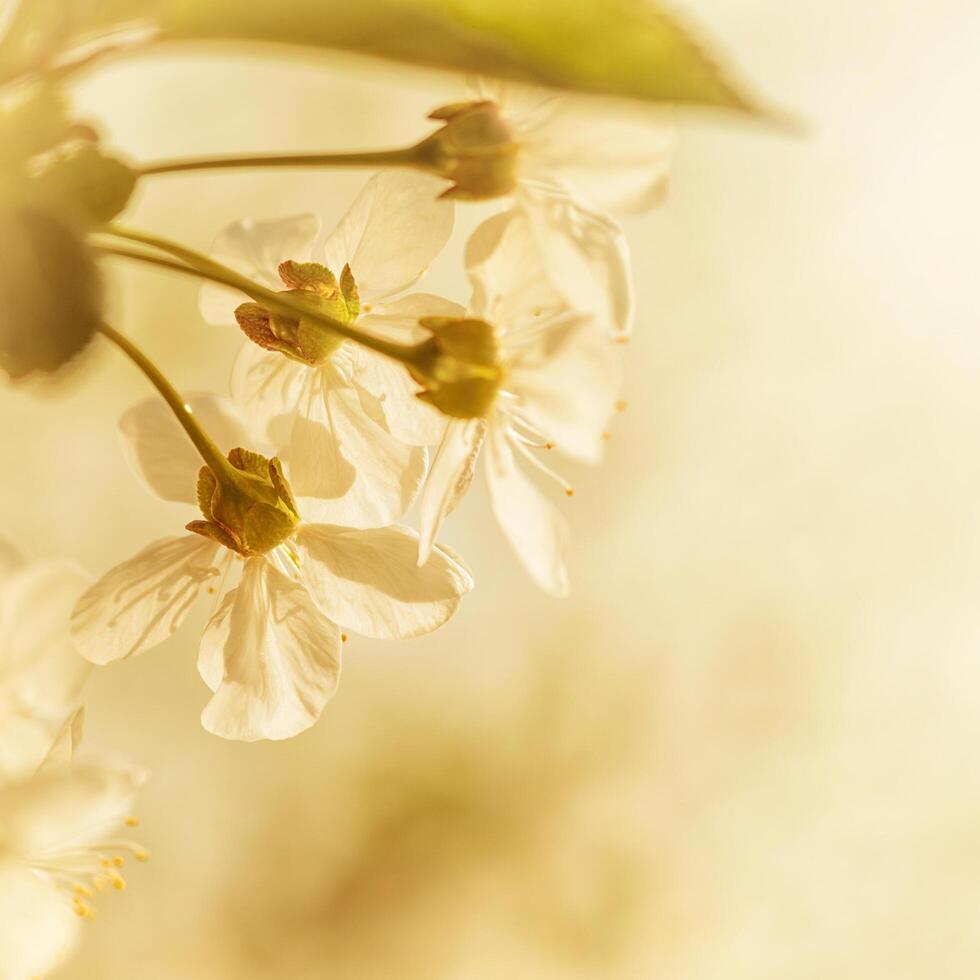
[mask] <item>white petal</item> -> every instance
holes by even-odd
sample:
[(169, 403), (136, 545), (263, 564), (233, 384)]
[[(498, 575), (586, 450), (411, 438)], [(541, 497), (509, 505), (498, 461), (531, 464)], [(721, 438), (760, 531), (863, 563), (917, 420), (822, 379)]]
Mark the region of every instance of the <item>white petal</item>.
[(288, 444), (282, 448), (282, 458), (288, 463), (290, 485), (300, 501), (300, 511), (305, 519), (362, 527), (385, 525), (401, 516), (411, 505), (420, 488), (427, 462), (425, 450), (405, 445), (387, 431), (380, 407), (368, 394), (355, 392), (329, 364), (310, 372), (294, 417)]
[(72, 912), (66, 893), (53, 884), (14, 864), (0, 865), (0, 979), (17, 980), (46, 976), (57, 968), (76, 943), (81, 922)]
[(112, 838), (132, 812), (135, 794), (145, 777), (142, 772), (130, 766), (83, 764), (76, 763), (69, 769), (54, 769), (40, 773), (31, 779), (8, 785), (0, 789), (0, 824), (3, 828), (5, 845), (18, 854), (37, 856), (69, 851)]
[(396, 170), (378, 173), (369, 180), (325, 244), (325, 263), (338, 277), (345, 263), (350, 264), (362, 302), (376, 300), (403, 291), (419, 280), (450, 237), (454, 220), (454, 208), (451, 202), (437, 198), (445, 188), (445, 182), (426, 174)]
[(421, 293), (412, 293), (393, 300), (375, 304), (357, 320), (357, 326), (382, 337), (406, 344), (423, 340), (430, 334), (418, 325), (418, 321), (424, 317), (464, 317), (466, 312), (465, 307), (435, 294)]
[(65, 719), (54, 738), (37, 770), (38, 774), (48, 774), (66, 770), (70, 767), (75, 753), (81, 742), (83, 736), (84, 716), (84, 708), (78, 708)]
[(420, 519), (420, 543), (418, 561), (422, 565), (428, 560), (436, 537), (446, 516), (451, 512), (470, 486), (474, 473), (475, 463), (486, 434), (486, 423), (478, 419), (465, 420), (451, 420), (446, 427), (443, 437), (434, 457), (422, 495)]
[(664, 113), (647, 114), (629, 113), (626, 109), (592, 108), (590, 103), (576, 99), (554, 99), (550, 113), (539, 115), (535, 126), (522, 136), (522, 174), (533, 179), (558, 180), (594, 206), (620, 213), (648, 210), (662, 201), (666, 193), (675, 140), (675, 126)]
[(430, 632), (445, 623), (454, 612), (462, 595), (472, 588), (473, 582), (468, 570), (456, 559), (437, 546), (423, 567), (417, 566), (418, 538), (413, 530), (400, 526), (363, 530), (326, 525), (302, 525), (294, 540), (301, 557), (301, 574), (315, 602), (331, 619), (359, 634), (376, 638), (403, 639)]
[(81, 653), (94, 663), (103, 664), (137, 654), (163, 642), (177, 630), (204, 584), (219, 573), (215, 561), (219, 545), (195, 534), (160, 539), (148, 546), (134, 558), (113, 568), (79, 599), (71, 618), (72, 636)]
[(468, 240), (465, 252), (465, 264), (473, 290), (470, 308), (471, 315), (485, 319), (501, 332), (517, 330), (549, 314), (566, 310), (569, 304), (564, 295), (550, 278), (544, 256), (539, 247), (528, 214), (521, 208), (512, 208), (481, 223)]
[(491, 424), (487, 447), (486, 468), (491, 504), (496, 519), (518, 557), (536, 583), (549, 594), (561, 597), (569, 593), (566, 559), (568, 532), (564, 518), (517, 467), (512, 449), (507, 440), (507, 430), (501, 426)]
[[(211, 248), (214, 259), (270, 289), (279, 290), (284, 288), (277, 274), (278, 265), (287, 260), (308, 261), (321, 226), (319, 218), (311, 214), (301, 214), (281, 219), (265, 220), (245, 219), (232, 223), (219, 234)], [(209, 323), (235, 325), (234, 310), (249, 298), (238, 291), (208, 283), (201, 289), (199, 305), (202, 317)]]
[(62, 560), (48, 560), (24, 566), (0, 584), (0, 683), (4, 696), (14, 700), (19, 707), (39, 715), (46, 720), (59, 719), (76, 704), (91, 667), (77, 652), (70, 636), (69, 621), (72, 610), (81, 595), (91, 585), (92, 577), (73, 563)]
[(529, 219), (531, 232), (549, 275), (574, 311), (593, 315), (615, 337), (627, 336), (632, 328), (634, 316), (634, 299), (628, 242), (622, 230), (614, 221), (576, 200), (559, 186), (525, 182), (521, 186), (517, 201)]
[(446, 427), (446, 417), (432, 406), (420, 400), (416, 395), (421, 389), (401, 364), (370, 351), (363, 351), (358, 359), (354, 380), (357, 388), (370, 395), (379, 405), (384, 417), (385, 426), (397, 440), (408, 445), (427, 446), (439, 442)]
[[(165, 402), (158, 397), (150, 397), (131, 407), (121, 418), (119, 424), (125, 455), (131, 467), (149, 491), (164, 500), (195, 504), (198, 475), (203, 463), (192, 442)], [(213, 394), (200, 393), (189, 396), (186, 403), (219, 448), (225, 453), (236, 447), (252, 445), (240, 415), (230, 401)]]
[(281, 445), (288, 437), (288, 432), (308, 374), (312, 369), (277, 352), (266, 350), (249, 341), (242, 348), (234, 365), (231, 381), (232, 396), (245, 414), (251, 431), (274, 445)]
[(338, 628), (318, 610), (304, 588), (275, 569), (264, 557), (247, 560), (239, 586), (228, 594), (203, 634), (199, 664), (202, 675), (215, 692), (202, 715), (203, 726), (220, 737), (245, 741), (289, 738), (312, 726), (335, 691), (339, 680), (341, 642)]
[(519, 412), (563, 451), (585, 462), (596, 463), (602, 455), (603, 435), (614, 412), (622, 381), (620, 346), (615, 344), (587, 317), (571, 315), (555, 321), (536, 335), (533, 343), (525, 347), (515, 358), (508, 373), (507, 388), (518, 396)]

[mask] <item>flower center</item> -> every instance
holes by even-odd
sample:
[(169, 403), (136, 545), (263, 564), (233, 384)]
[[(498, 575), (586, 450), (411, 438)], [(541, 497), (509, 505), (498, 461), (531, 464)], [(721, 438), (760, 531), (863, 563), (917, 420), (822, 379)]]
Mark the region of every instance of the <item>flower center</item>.
[[(48, 880), (64, 893), (76, 915), (84, 919), (93, 919), (97, 913), (91, 902), (98, 894), (109, 890), (122, 891), (127, 886), (122, 871), (129, 857), (141, 862), (149, 860), (149, 854), (139, 843), (125, 838), (110, 838), (78, 847), (32, 854), (24, 857), (22, 863), (37, 874)], [(127, 818), (125, 824), (130, 827), (138, 825), (135, 818)]]

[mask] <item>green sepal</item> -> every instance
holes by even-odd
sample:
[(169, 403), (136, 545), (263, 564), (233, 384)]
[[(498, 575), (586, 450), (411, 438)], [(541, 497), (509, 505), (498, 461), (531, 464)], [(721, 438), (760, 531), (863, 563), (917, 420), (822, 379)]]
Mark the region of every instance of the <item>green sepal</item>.
[(210, 521), (194, 520), (185, 525), (186, 530), (210, 539), (223, 546), (235, 552), (239, 552), (239, 544), (224, 527), (214, 522)]

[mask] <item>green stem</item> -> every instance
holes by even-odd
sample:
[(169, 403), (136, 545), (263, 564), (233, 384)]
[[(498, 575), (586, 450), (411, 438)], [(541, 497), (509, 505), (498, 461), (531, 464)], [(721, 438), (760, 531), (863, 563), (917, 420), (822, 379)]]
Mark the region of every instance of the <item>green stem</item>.
[(282, 168), (367, 167), (419, 167), (425, 169), (415, 146), (393, 150), (341, 152), (337, 153), (269, 154), (190, 158), (154, 162), (138, 167), (136, 172), (140, 177), (196, 171), (243, 169), (270, 167)]
[(104, 251), (156, 264), (173, 270), (196, 275), (201, 278), (241, 291), (273, 312), (298, 319), (302, 318), (316, 323), (330, 331), (404, 364), (416, 363), (422, 355), (422, 345), (404, 346), (364, 333), (347, 323), (335, 319), (304, 304), (288, 294), (271, 290), (198, 252), (158, 236), (114, 225), (107, 225), (100, 229), (102, 233), (160, 250), (186, 263), (186, 267), (156, 259), (143, 253), (114, 250), (103, 246)]
[(236, 475), (234, 469), (220, 450), (205, 432), (189, 407), (154, 363), (131, 341), (106, 323), (102, 323), (99, 328), (100, 332), (126, 354), (156, 389), (166, 402), (204, 461), (217, 476), (229, 475), (234, 479)]

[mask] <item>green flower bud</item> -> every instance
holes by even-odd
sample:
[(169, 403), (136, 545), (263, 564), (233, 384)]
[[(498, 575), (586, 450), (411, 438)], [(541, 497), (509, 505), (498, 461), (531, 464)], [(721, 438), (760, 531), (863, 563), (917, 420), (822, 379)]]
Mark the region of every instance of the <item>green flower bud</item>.
[(199, 506), (204, 519), (190, 522), (187, 526), (188, 530), (209, 538), (245, 557), (264, 554), (285, 542), (294, 532), (300, 521), (296, 502), (277, 458), (270, 459), (245, 449), (235, 448), (227, 455), (234, 472), (216, 475), (210, 467), (203, 466), (199, 474), (197, 492)]
[(488, 413), (496, 397), (503, 375), (495, 334), (491, 325), (479, 319), (455, 319), (444, 317), (431, 317), (420, 320), (420, 325), (431, 331), (432, 336), (422, 347), (422, 352), (409, 366), (410, 374), (426, 389), (417, 396), (436, 407), (446, 415), (458, 418), (479, 418)]
[(510, 128), (502, 117), (496, 104), (488, 100), (450, 104), (434, 111), (429, 118), (445, 122), (441, 128), (416, 146), (418, 163), (431, 172), (452, 182), (453, 186), (441, 196), (465, 200), (482, 200), (510, 194), (516, 187), (519, 146), (514, 140)]
[(29, 208), (0, 208), (0, 368), (15, 380), (36, 372), (51, 373), (75, 356), (85, 347), (101, 323), (103, 294), (101, 279), (92, 256), (73, 227), (44, 210)]
[[(277, 351), (293, 359), (312, 366), (323, 362), (342, 345), (344, 338), (315, 321), (272, 313), (259, 303), (244, 303), (234, 312), (239, 326), (249, 339), (265, 349)], [(349, 266), (345, 265), (339, 282), (328, 268), (316, 262), (301, 263), (286, 261), (278, 267), (279, 277), (288, 288), (282, 292), (318, 312), (344, 323), (352, 323), (361, 311), (357, 287)]]

